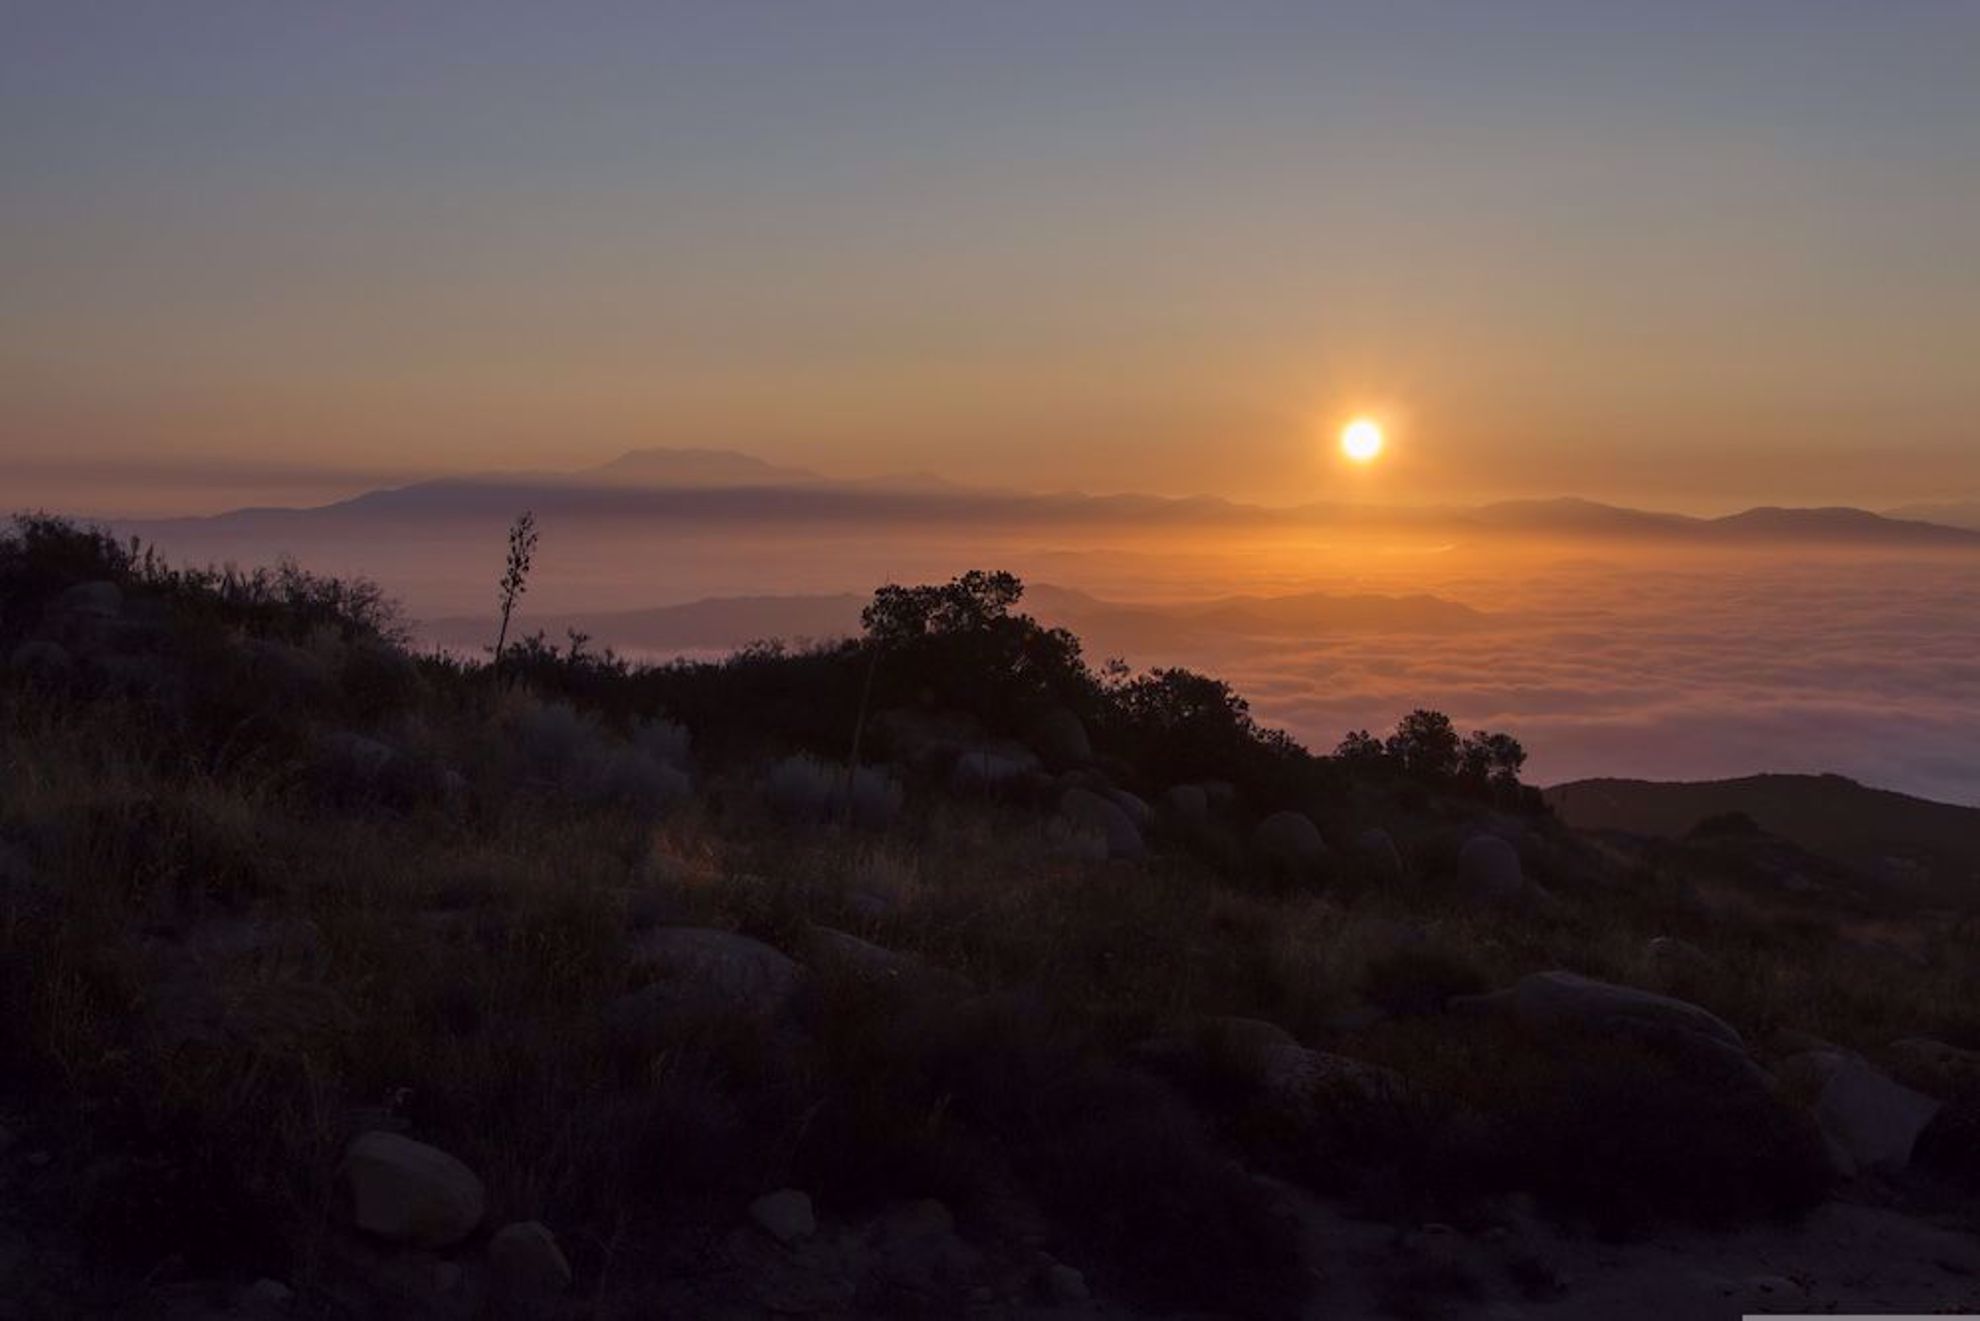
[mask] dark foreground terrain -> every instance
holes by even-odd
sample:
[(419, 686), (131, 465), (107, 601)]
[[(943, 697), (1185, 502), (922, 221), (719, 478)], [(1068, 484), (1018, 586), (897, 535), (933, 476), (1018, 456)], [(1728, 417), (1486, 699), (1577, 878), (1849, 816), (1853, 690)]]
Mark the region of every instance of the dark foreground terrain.
[(493, 665), (410, 655), (377, 593), (289, 568), (252, 575), (183, 572), (67, 523), (21, 519), (0, 548), (0, 1317), (1613, 1316), (1980, 1308), (1980, 961), (1971, 893), (1914, 894), (1746, 818), (1716, 817), (1680, 834), (1576, 833), (1519, 782), (1516, 743), (1453, 731), (1432, 712), (1319, 757), (1258, 726), (1224, 685), (1180, 670), (1129, 676), (1019, 613), (1019, 585), (997, 574), (876, 594), (862, 639), (801, 652), (756, 646), (723, 663), (634, 669), (569, 642), (528, 639)]

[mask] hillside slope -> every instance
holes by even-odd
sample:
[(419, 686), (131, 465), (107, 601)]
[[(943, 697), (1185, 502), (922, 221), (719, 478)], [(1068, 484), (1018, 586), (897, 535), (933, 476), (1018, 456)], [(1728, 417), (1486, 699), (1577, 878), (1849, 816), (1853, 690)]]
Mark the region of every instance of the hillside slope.
[(1568, 782), (1544, 790), (1545, 801), (1573, 828), (1617, 831), (1680, 838), (1707, 817), (1741, 812), (1762, 828), (1818, 853), (1895, 882), (1921, 880), (1952, 898), (1980, 896), (1980, 809), (1940, 803), (1862, 785), (1843, 776), (1767, 774), (1720, 781), (1666, 782), (1605, 778)]

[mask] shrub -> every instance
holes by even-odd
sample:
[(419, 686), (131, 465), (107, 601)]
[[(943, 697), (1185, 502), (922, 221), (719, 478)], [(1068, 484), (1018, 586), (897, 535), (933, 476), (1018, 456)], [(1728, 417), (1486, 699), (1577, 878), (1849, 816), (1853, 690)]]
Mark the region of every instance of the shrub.
[(525, 771), (532, 783), (580, 803), (600, 806), (621, 805), (644, 811), (662, 810), (686, 798), (692, 786), (687, 772), (667, 759), (685, 756), (687, 741), (684, 732), (664, 722), (647, 722), (637, 728), (630, 743), (612, 738), (594, 717), (562, 701), (528, 702), (514, 720), (515, 737)]
[(801, 753), (778, 761), (765, 776), (764, 797), (769, 806), (783, 819), (793, 823), (814, 825), (843, 820), (867, 829), (885, 829), (899, 814), (905, 795), (899, 783), (881, 769), (861, 766), (848, 775), (847, 769)]

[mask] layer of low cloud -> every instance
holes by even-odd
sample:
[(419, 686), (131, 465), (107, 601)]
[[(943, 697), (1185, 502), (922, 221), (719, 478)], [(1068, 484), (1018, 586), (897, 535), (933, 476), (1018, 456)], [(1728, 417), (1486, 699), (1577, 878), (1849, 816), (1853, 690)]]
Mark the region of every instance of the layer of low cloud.
[(1767, 771), (1838, 772), (1869, 783), (1953, 802), (1980, 803), (1980, 613), (1980, 565), (1893, 562), (1728, 564), (1682, 572), (1648, 567), (1559, 571), (1529, 585), (1530, 604), (1462, 637), (1343, 637), (1301, 645), (1250, 644), (1217, 658), (1262, 715), (1320, 746), (1349, 728), (1382, 725), (1415, 705), (1444, 709), (1466, 726), (1510, 729), (1530, 747), (1532, 777), (1545, 783), (1600, 774), (1665, 779), (1713, 778)]

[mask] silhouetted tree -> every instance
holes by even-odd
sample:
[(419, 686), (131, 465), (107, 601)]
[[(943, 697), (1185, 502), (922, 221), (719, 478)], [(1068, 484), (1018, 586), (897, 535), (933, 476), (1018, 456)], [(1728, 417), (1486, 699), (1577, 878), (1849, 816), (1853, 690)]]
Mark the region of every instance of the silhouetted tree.
[(1335, 758), (1353, 765), (1363, 767), (1379, 765), (1386, 761), (1388, 754), (1382, 742), (1364, 729), (1348, 732), (1337, 746), (1333, 754)]
[(1011, 727), (1041, 707), (1062, 704), (1084, 717), (1091, 714), (1100, 687), (1083, 660), (1079, 640), (1067, 630), (1047, 627), (1012, 609), (1023, 596), (1023, 583), (1011, 573), (972, 570), (942, 585), (882, 586), (861, 615), (868, 646), (877, 649), (876, 687), (894, 696), (966, 710), (994, 726)]
[(1528, 756), (1519, 741), (1506, 733), (1495, 733), (1479, 730), (1465, 737), (1460, 750), (1461, 776), (1468, 781), (1496, 789), (1509, 789), (1518, 787), (1518, 776)]
[(1436, 711), (1417, 709), (1402, 719), (1385, 743), (1385, 751), (1401, 771), (1417, 779), (1433, 781), (1453, 779), (1460, 769), (1460, 739), (1448, 716)]
[(1023, 583), (1011, 572), (971, 570), (945, 584), (909, 586), (890, 584), (877, 588), (872, 602), (862, 611), (862, 624), (868, 637), (883, 646), (899, 646), (932, 636), (987, 632), (1010, 617), (1010, 609), (1023, 597)]
[(1291, 768), (1306, 761), (1305, 751), (1284, 732), (1259, 726), (1244, 698), (1222, 680), (1181, 668), (1162, 668), (1112, 684), (1108, 690), (1110, 726), (1122, 754), (1157, 783), (1208, 778), (1226, 779), (1258, 796), (1275, 799), (1296, 795), (1300, 781)]

